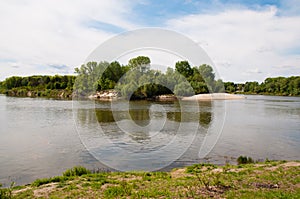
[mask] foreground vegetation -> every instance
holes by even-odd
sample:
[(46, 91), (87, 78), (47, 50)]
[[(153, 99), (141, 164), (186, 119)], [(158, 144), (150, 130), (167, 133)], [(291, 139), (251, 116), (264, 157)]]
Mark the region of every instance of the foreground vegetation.
[[(11, 188), (1, 189), (1, 198), (212, 198), (300, 198), (300, 162), (271, 161), (267, 161), (263, 163), (251, 163), (236, 165), (217, 166), (210, 164), (198, 164), (184, 168), (176, 169), (170, 172), (91, 172), (82, 167), (76, 167), (67, 171), (61, 176), (45, 179), (39, 179), (28, 185)], [(241, 158), (239, 163), (246, 162), (253, 162), (248, 158)]]

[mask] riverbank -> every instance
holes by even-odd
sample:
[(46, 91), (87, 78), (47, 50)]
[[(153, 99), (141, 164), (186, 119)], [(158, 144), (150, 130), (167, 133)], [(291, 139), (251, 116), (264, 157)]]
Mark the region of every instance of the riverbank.
[(0, 191), (4, 193), (11, 193), (12, 198), (300, 198), (300, 162), (296, 161), (284, 162), (286, 161), (268, 161), (263, 163), (238, 165), (232, 165), (218, 166), (210, 164), (200, 164), (182, 168), (175, 169), (170, 172), (91, 172), (81, 167), (76, 167), (65, 172), (62, 176), (45, 179), (39, 179), (28, 185), (17, 187)]
[[(174, 101), (179, 99), (189, 101), (194, 101), (192, 100), (198, 101), (202, 101), (221, 100), (230, 100), (245, 99), (246, 97), (242, 95), (231, 94), (225, 93), (209, 93), (207, 94), (199, 94), (191, 96), (185, 97), (178, 97), (173, 94), (165, 95), (160, 95), (153, 98), (146, 100), (165, 101)], [(106, 90), (108, 91), (95, 92), (97, 93), (88, 96), (89, 99), (96, 100), (116, 100), (123, 97), (115, 90)]]
[[(123, 99), (123, 98), (119, 92), (113, 89), (101, 91), (96, 92), (87, 96), (79, 96), (75, 93), (73, 93), (72, 89), (40, 89), (18, 88), (14, 88), (9, 90), (0, 90), (0, 93), (8, 96), (15, 97), (29, 97), (33, 98), (38, 97), (46, 98), (61, 99), (71, 100), (73, 97), (93, 100), (108, 101), (114, 100)], [(199, 94), (187, 97), (177, 97), (173, 94), (163, 95), (156, 96), (152, 98), (141, 99), (141, 100), (160, 101), (174, 101), (179, 99), (186, 100), (208, 101), (215, 100), (231, 100), (246, 99), (246, 95), (256, 95), (279, 96), (288, 96), (286, 95), (274, 95), (267, 93), (260, 94), (248, 92), (242, 92), (238, 93), (215, 93)]]

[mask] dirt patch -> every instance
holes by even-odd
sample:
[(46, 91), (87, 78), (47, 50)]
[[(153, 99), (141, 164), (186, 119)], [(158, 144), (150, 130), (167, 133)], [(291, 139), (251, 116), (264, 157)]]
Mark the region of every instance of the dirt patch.
[(275, 189), (279, 188), (279, 185), (277, 184), (261, 183), (253, 183), (253, 187), (254, 186), (257, 188), (264, 188), (271, 189)]
[(29, 187), (24, 188), (19, 190), (15, 190), (11, 193), (14, 195), (16, 195), (16, 194), (24, 192), (32, 188)]
[(136, 180), (140, 180), (144, 179), (140, 176), (131, 176), (133, 177), (125, 178), (121, 178), (123, 177), (118, 178), (118, 180), (123, 181), (129, 182), (130, 181)]
[(300, 162), (288, 162), (281, 165), (284, 167), (300, 167)]
[(55, 189), (57, 188), (57, 183), (50, 183), (46, 185), (45, 185), (38, 189), (33, 191), (34, 192), (34, 196), (37, 197), (43, 197), (48, 198), (49, 193), (50, 193)]
[(178, 169), (171, 171), (171, 177), (174, 178), (178, 178), (187, 176), (190, 175), (186, 173), (186, 169), (185, 168), (181, 168), (179, 169)]
[(215, 168), (217, 169), (213, 169), (212, 172), (215, 173), (220, 173), (224, 171), (222, 168)]
[(286, 168), (289, 167), (300, 167), (300, 162), (286, 162), (288, 163), (284, 163), (279, 165), (273, 166), (266, 168), (265, 169), (270, 171), (274, 171), (278, 169), (280, 167)]
[(139, 176), (131, 175), (133, 176), (128, 177), (130, 176), (125, 177), (121, 176), (114, 176), (109, 179), (114, 179), (120, 181), (124, 181), (129, 182), (135, 180), (142, 180), (142, 178), (143, 177)]
[(245, 168), (233, 168), (228, 170), (229, 172), (233, 172), (237, 173), (245, 170)]

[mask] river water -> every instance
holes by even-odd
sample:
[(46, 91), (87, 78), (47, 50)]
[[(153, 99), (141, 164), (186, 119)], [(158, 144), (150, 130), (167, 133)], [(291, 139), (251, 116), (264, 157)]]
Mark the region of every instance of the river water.
[(241, 155), (250, 156), (254, 159), (300, 160), (300, 97), (248, 96), (241, 100), (222, 100), (196, 103), (192, 102), (163, 102), (133, 101), (129, 103), (125, 101), (107, 102), (79, 101), (70, 101), (35, 98), (17, 98), (0, 95), (0, 183), (7, 185), (12, 181), (21, 184), (29, 183), (37, 178), (41, 178), (59, 175), (67, 169), (77, 165), (81, 165), (91, 169), (144, 170), (164, 170), (200, 162), (208, 162), (217, 164), (234, 163), (237, 157)]

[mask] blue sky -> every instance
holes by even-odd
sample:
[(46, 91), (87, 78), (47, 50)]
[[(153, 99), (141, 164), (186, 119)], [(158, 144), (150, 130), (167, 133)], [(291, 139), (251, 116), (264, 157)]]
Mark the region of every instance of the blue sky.
[[(199, 44), (207, 53), (213, 61), (220, 77), (226, 81), (244, 82), (249, 81), (261, 81), (270, 76), (288, 76), (300, 74), (300, 2), (296, 0), (197, 0), (167, 0), (163, 1), (153, 0), (118, 0), (104, 1), (90, 0), (83, 2), (67, 0), (48, 0), (42, 1), (28, 0), (16, 1), (0, 1), (0, 24), (1, 28), (0, 35), (0, 80), (13, 75), (52, 74), (72, 74), (74, 67), (79, 66), (94, 49), (103, 42), (119, 33), (145, 27), (160, 27), (176, 31), (187, 36)], [(155, 61), (159, 62), (159, 57), (155, 57)]]

